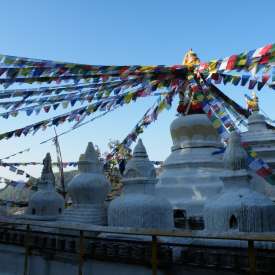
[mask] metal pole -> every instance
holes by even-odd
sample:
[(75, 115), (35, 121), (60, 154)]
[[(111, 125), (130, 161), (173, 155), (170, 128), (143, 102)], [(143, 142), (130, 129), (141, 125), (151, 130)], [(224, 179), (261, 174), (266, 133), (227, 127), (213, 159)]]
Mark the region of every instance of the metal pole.
[(29, 241), (30, 229), (30, 225), (27, 225), (26, 229), (27, 231), (26, 230), (25, 241), (25, 249), (24, 266), (24, 273), (23, 273), (24, 275), (28, 275), (29, 263), (29, 256), (30, 252)]
[(191, 107), (192, 101), (194, 97), (194, 92), (192, 92), (191, 97), (190, 97), (188, 105), (184, 115), (186, 116), (186, 114), (187, 116)]
[(248, 251), (249, 267), (250, 275), (256, 275), (256, 259), (254, 245), (254, 241), (252, 240), (248, 240)]
[(59, 165), (60, 180), (62, 191), (62, 195), (64, 198), (64, 199), (66, 198), (65, 183), (64, 175), (63, 164), (62, 155), (60, 146), (57, 133), (55, 127), (54, 129), (55, 133), (55, 137), (54, 142), (56, 147), (57, 157), (58, 167)]
[(84, 235), (82, 230), (80, 230), (79, 248), (79, 266), (78, 275), (83, 275), (83, 271), (84, 257)]
[(151, 258), (152, 264), (152, 275), (157, 275), (157, 238), (154, 234), (152, 237), (152, 260)]

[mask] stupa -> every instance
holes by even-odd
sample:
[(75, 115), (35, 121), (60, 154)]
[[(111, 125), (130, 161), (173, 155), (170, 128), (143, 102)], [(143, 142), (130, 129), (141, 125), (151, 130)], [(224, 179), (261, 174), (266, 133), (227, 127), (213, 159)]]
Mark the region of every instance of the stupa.
[(187, 115), (181, 115), (172, 122), (170, 129), (173, 142), (171, 153), (165, 161), (163, 167), (163, 172), (159, 175), (159, 180), (156, 186), (156, 191), (157, 195), (168, 199), (172, 204), (175, 209), (185, 210), (187, 217), (196, 216), (202, 216), (202, 210), (205, 202), (219, 193), (222, 188), (222, 182), (220, 178), (223, 174), (224, 170), (222, 161), (220, 156), (212, 153), (222, 147), (219, 136), (206, 115), (200, 109)]
[(224, 155), (224, 160), (225, 168), (228, 170), (223, 178), (224, 188), (221, 194), (217, 196), (214, 200), (207, 202), (204, 209), (204, 215), (205, 229), (209, 231), (222, 232), (233, 230), (241, 232), (266, 232), (275, 230), (275, 206), (269, 198), (262, 194), (252, 190), (250, 181), (251, 177), (247, 170), (247, 154), (241, 145), (241, 139), (239, 133), (233, 132), (230, 137), (228, 145)]
[[(266, 117), (259, 112), (258, 97), (254, 94), (252, 99), (248, 103), (248, 107), (252, 112), (248, 119), (248, 131), (242, 133), (242, 141), (248, 144), (252, 147), (253, 151), (256, 152), (258, 157), (262, 159), (268, 164), (270, 168), (275, 169), (275, 131), (269, 128), (268, 126)], [(258, 181), (258, 185), (254, 182), (255, 189), (258, 190), (267, 195), (273, 200), (275, 200), (275, 187), (267, 183), (262, 179), (256, 176), (253, 177)], [(253, 104), (253, 106), (250, 105)]]
[(139, 139), (137, 144), (134, 149), (133, 154), (133, 158), (128, 161), (125, 168), (122, 181), (124, 184), (124, 193), (135, 193), (154, 194), (155, 189), (155, 185), (157, 181), (156, 178), (156, 172), (153, 163), (149, 159), (145, 148), (141, 139)]
[(79, 173), (68, 183), (68, 193), (72, 200), (73, 205), (65, 210), (61, 220), (67, 222), (87, 223), (97, 225), (105, 225), (107, 221), (107, 212), (105, 202), (110, 186), (109, 182), (103, 173), (103, 167), (99, 160), (93, 145), (90, 141), (85, 152), (85, 153), (80, 156), (78, 167)]
[(29, 202), (25, 217), (32, 219), (43, 220), (54, 220), (58, 219), (61, 215), (63, 211), (64, 207), (64, 200), (62, 196), (56, 192), (55, 187), (55, 178), (52, 170), (51, 157), (48, 152), (43, 162), (43, 168), (42, 172), (41, 177), (38, 183), (38, 191), (33, 194), (30, 199)]
[(124, 187), (121, 195), (110, 203), (108, 211), (108, 225), (111, 226), (145, 228), (173, 228), (173, 212), (171, 204), (165, 199), (159, 198), (153, 195), (156, 181), (156, 176), (154, 167), (152, 163), (149, 159), (145, 147), (140, 139), (134, 150), (132, 159), (126, 164), (123, 181)]

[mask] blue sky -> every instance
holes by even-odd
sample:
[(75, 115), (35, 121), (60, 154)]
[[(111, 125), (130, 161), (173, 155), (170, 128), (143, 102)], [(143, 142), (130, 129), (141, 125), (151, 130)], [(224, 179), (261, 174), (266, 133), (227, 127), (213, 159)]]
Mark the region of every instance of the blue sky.
[[(29, 1), (15, 0), (13, 1), (1, 1), (0, 53), (21, 56), (97, 65), (114, 64), (120, 65), (129, 64), (180, 64), (185, 52), (190, 48), (197, 52), (201, 59), (206, 61), (214, 58), (223, 57), (246, 50), (253, 49), (269, 43), (274, 43), (275, 34), (274, 19), (275, 2), (271, 0), (262, 2), (253, 0), (247, 1), (214, 1), (150, 0), (129, 1), (85, 0), (65, 0)], [(76, 131), (60, 138), (64, 161), (76, 161), (85, 148), (88, 140), (98, 144), (102, 151), (106, 151), (108, 139), (123, 139), (152, 103), (154, 99), (146, 99), (130, 105)], [(40, 141), (53, 135), (53, 129), (49, 129), (45, 132), (38, 132), (34, 137), (16, 138), (0, 142), (0, 158), (31, 146), (31, 151), (9, 160), (11, 161), (41, 161), (46, 152), (51, 152), (54, 160), (56, 159), (55, 150), (52, 144), (39, 145)], [(149, 127), (142, 137), (151, 159), (164, 160), (170, 152), (171, 142), (168, 126), (175, 117), (175, 107), (169, 112), (162, 113), (156, 123)], [(1, 119), (1, 132), (21, 127), (45, 117), (54, 116), (54, 111), (47, 115), (27, 117), (23, 113), (18, 117), (7, 120)], [(269, 116), (275, 119), (274, 102), (275, 94), (273, 90), (263, 89), (259, 95), (262, 107)], [(248, 91), (244, 88), (236, 89), (229, 85), (221, 88), (244, 106), (243, 93)], [(26, 167), (26, 171), (35, 176), (39, 175), (41, 167)], [(15, 176), (1, 167), (0, 174), (11, 178)], [(71, 126), (67, 124), (57, 129), (59, 132)]]

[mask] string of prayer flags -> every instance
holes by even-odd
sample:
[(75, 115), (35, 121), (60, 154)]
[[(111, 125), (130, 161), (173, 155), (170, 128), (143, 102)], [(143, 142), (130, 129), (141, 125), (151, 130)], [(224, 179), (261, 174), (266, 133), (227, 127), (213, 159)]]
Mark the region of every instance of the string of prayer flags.
[(50, 83), (54, 81), (57, 83), (68, 80), (74, 80), (78, 81), (82, 79), (88, 79), (88, 81), (93, 78), (102, 80), (103, 81), (107, 81), (115, 77), (119, 77), (123, 79), (127, 78), (130, 76), (142, 76), (150, 74), (173, 74), (177, 70), (181, 70), (182, 68), (173, 66), (171, 67), (162, 65), (150, 66), (141, 66), (137, 65), (129, 66), (99, 66), (57, 62), (45, 60), (37, 60), (26, 58), (2, 55), (0, 62), (1, 72), (0, 83), (8, 86), (14, 83), (41, 83), (45, 82)]
[(22, 150), (15, 153), (7, 156), (0, 159), (0, 164), (2, 160), (10, 159), (10, 158), (15, 156), (19, 154), (22, 154), (26, 152), (29, 152), (31, 148), (27, 148), (27, 149)]
[[(7, 184), (5, 185), (9, 185), (15, 188), (22, 189), (26, 187), (29, 187), (29, 184), (27, 182), (21, 181), (17, 181), (8, 179), (4, 177), (0, 177), (0, 180), (1, 182)], [(1, 193), (1, 189), (0, 191)]]
[(16, 163), (5, 163), (1, 161), (0, 164), (0, 166), (4, 167), (8, 167), (10, 172), (15, 173), (15, 174), (25, 176), (27, 178), (32, 178), (30, 177), (35, 178), (33, 177), (28, 173), (21, 169), (19, 169), (16, 167)]
[(158, 116), (162, 111), (166, 109), (170, 109), (171, 107), (174, 96), (177, 94), (179, 89), (182, 88), (183, 83), (180, 81), (176, 81), (171, 83), (170, 87), (171, 89), (169, 93), (167, 93), (163, 99), (159, 98), (155, 104), (148, 109), (133, 129), (124, 139), (118, 146), (116, 146), (112, 152), (108, 154), (106, 160), (109, 161), (118, 156), (121, 149), (122, 148), (128, 149), (131, 145), (144, 130), (144, 128), (147, 128), (150, 124), (156, 120), (157, 120)]
[(0, 99), (10, 98), (17, 97), (24, 97), (25, 99), (34, 96), (40, 96), (38, 95), (48, 96), (54, 94), (54, 95), (67, 94), (73, 92), (81, 92), (84, 90), (94, 91), (94, 92), (112, 89), (121, 89), (122, 86), (127, 87), (134, 86), (140, 83), (140, 79), (136, 78), (129, 78), (131, 79), (123, 80), (118, 79), (106, 83), (106, 82), (82, 84), (75, 85), (73, 84), (58, 86), (41, 87), (37, 88), (29, 89), (22, 89), (4, 90), (0, 90)]
[(258, 158), (256, 152), (252, 150), (252, 148), (246, 143), (242, 143), (242, 145), (246, 150), (248, 153), (248, 165), (250, 169), (255, 171), (259, 176), (263, 177), (266, 181), (272, 185), (275, 185), (275, 177), (272, 172), (272, 170), (268, 165), (268, 164), (263, 161), (264, 160)]
[[(48, 119), (41, 121), (37, 123), (26, 126), (24, 128), (20, 128), (9, 132), (4, 133), (0, 135), (0, 139), (8, 139), (12, 137), (19, 137), (23, 134), (25, 136), (31, 133), (35, 134), (39, 129), (46, 129), (47, 127), (58, 126), (66, 121), (70, 122), (76, 120), (74, 121), (78, 121), (80, 116), (84, 114), (88, 116), (97, 111), (105, 111), (100, 109), (101, 106), (107, 103), (112, 103), (113, 106), (116, 105), (122, 106), (129, 103), (129, 100), (125, 101), (125, 98), (130, 95), (127, 93), (125, 94), (119, 95), (98, 101), (98, 102), (79, 108), (67, 113)], [(150, 94), (148, 87), (142, 87), (133, 92), (130, 98), (131, 101), (135, 101), (139, 97), (149, 96)]]
[(239, 54), (238, 55), (234, 54), (226, 58), (217, 60), (213, 60), (207, 63), (203, 63), (198, 67), (198, 71), (205, 74), (208, 73), (208, 74), (217, 73), (222, 73), (226, 71), (245, 71), (254, 74), (258, 73), (260, 70), (264, 69), (269, 70), (269, 69), (274, 61), (275, 53), (275, 44), (269, 44), (265, 46), (254, 50), (253, 50)]
[[(75, 103), (80, 101), (81, 105), (82, 104), (87, 101), (89, 102), (94, 101), (106, 99), (114, 99), (115, 97), (119, 98), (121, 102), (128, 104), (132, 100), (134, 100), (138, 97), (152, 95), (156, 90), (156, 88), (165, 87), (169, 86), (169, 82), (161, 83), (159, 80), (156, 84), (156, 81), (152, 82), (148, 82), (136, 90), (136, 93), (131, 93), (131, 90), (123, 94), (119, 95), (110, 96), (110, 92), (107, 96), (102, 96), (98, 97), (96, 91), (88, 91), (86, 92), (61, 95), (50, 97), (44, 97), (36, 99), (20, 101), (6, 102), (0, 102), (0, 106), (4, 104), (10, 107), (15, 104), (18, 107), (22, 104), (29, 104), (38, 103), (38, 104), (21, 108), (20, 109), (13, 107), (11, 111), (0, 113), (0, 116), (7, 119), (10, 116), (16, 117), (19, 111), (25, 111), (27, 116), (29, 116), (35, 113), (39, 115), (40, 109), (47, 113), (52, 107), (55, 111), (62, 103), (63, 108), (67, 108), (69, 106), (69, 102), (72, 107), (76, 104)], [(107, 101), (102, 105), (107, 106)], [(101, 109), (104, 107), (100, 104)], [(123, 87), (122, 85), (121, 89), (122, 91)]]
[(269, 80), (270, 76), (266, 74), (262, 76), (261, 80), (252, 78), (252, 75), (246, 75), (248, 74), (242, 75), (234, 75), (226, 73), (215, 73), (210, 76), (209, 80), (214, 81), (215, 84), (219, 84), (222, 83), (225, 85), (229, 83), (230, 83), (235, 86), (246, 86), (248, 83), (248, 89), (251, 90), (255, 88), (255, 86), (259, 92), (265, 85), (267, 85), (274, 89), (272, 85), (268, 84), (267, 81)]
[[(9, 169), (11, 172), (15, 172), (20, 175), (24, 175), (25, 173), (24, 171), (16, 168), (16, 167), (21, 166), (32, 166), (43, 165), (43, 163), (41, 162), (8, 162), (10, 163), (4, 162), (0, 162), (0, 166), (5, 167), (9, 167)], [(63, 162), (62, 164), (64, 168), (69, 167), (76, 167), (78, 164), (78, 162)], [(56, 162), (53, 162), (52, 164), (53, 166), (57, 166), (60, 164)]]

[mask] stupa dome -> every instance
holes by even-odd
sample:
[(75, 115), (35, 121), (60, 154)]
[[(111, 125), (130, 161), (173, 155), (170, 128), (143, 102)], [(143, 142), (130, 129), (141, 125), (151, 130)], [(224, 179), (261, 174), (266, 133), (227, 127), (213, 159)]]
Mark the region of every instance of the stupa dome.
[(169, 200), (175, 209), (185, 210), (187, 217), (202, 216), (202, 210), (205, 202), (215, 196), (222, 188), (222, 182), (220, 178), (224, 172), (223, 162), (220, 154), (215, 154), (222, 146), (219, 136), (217, 132), (208, 118), (205, 114), (191, 114), (193, 115), (180, 116), (171, 123), (170, 129), (173, 142), (171, 153), (164, 162), (162, 171), (159, 177), (158, 183), (156, 185), (156, 193), (160, 196)]
[(265, 130), (267, 129), (266, 120), (265, 116), (256, 111), (249, 116), (248, 121), (248, 130), (253, 132), (258, 131)]
[(102, 166), (97, 156), (97, 154), (92, 143), (89, 142), (85, 152), (85, 154), (80, 155), (79, 162), (79, 171), (80, 173), (73, 177), (73, 179), (69, 182), (68, 187), (68, 192), (72, 200), (73, 204), (92, 204), (103, 203), (108, 193), (110, 184), (109, 182), (103, 173)]
[(41, 178), (38, 185), (38, 191), (33, 194), (30, 199), (27, 211), (27, 214), (32, 218), (42, 220), (53, 220), (58, 218), (62, 214), (64, 207), (64, 200), (62, 196), (55, 191), (55, 180), (51, 164), (51, 158), (48, 152), (43, 162), (44, 166), (42, 172)]
[(173, 212), (171, 204), (166, 200), (151, 195), (141, 194), (128, 194), (126, 195), (122, 195), (111, 202), (109, 206), (108, 213), (108, 225), (111, 226), (125, 227), (146, 228), (157, 228), (161, 229), (166, 228), (173, 228)]
[(237, 133), (233, 132), (229, 139), (229, 143), (225, 152), (224, 157), (225, 167), (230, 169), (224, 177), (222, 178), (224, 182), (224, 188), (221, 194), (211, 201), (206, 204), (204, 210), (204, 218), (206, 230), (221, 232), (232, 230), (236, 230), (242, 232), (258, 232), (275, 231), (275, 207), (270, 199), (264, 195), (252, 190), (251, 188), (250, 177), (247, 170), (246, 153), (241, 146), (241, 141), (240, 137)]
[(216, 147), (220, 146), (220, 140), (219, 136), (217, 132), (210, 121), (205, 114), (192, 114), (194, 115), (180, 116), (174, 120), (171, 124), (170, 129), (171, 135), (173, 142), (173, 146), (172, 150), (177, 150), (175, 149), (197, 146), (197, 145), (202, 146), (216, 146)]

